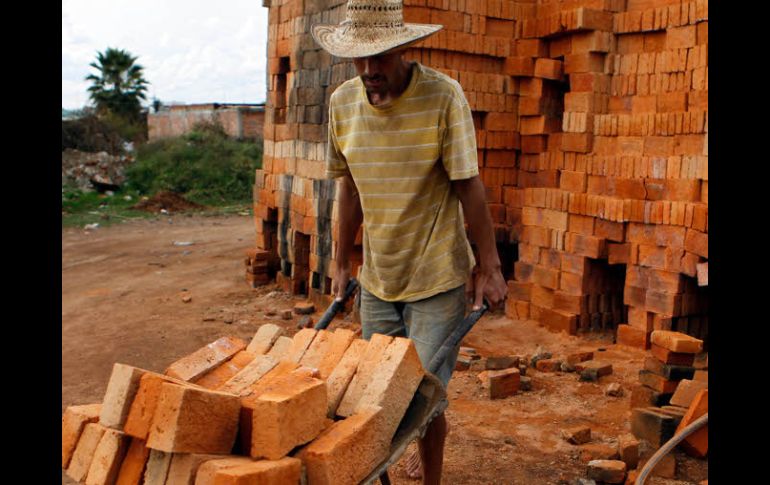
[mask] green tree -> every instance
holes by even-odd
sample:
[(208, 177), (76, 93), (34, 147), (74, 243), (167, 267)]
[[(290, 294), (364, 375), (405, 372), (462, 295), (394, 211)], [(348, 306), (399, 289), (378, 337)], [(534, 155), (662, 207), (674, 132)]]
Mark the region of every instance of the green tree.
[(125, 51), (108, 47), (104, 53), (97, 52), (97, 62), (93, 62), (89, 65), (99, 71), (98, 75), (91, 74), (86, 77), (86, 81), (92, 81), (92, 85), (88, 88), (90, 98), (93, 102), (99, 114), (104, 115), (114, 115), (124, 119), (129, 122), (136, 122), (140, 120), (142, 109), (140, 100), (146, 100), (145, 92), (148, 83), (143, 77), (143, 67), (134, 63), (138, 58)]

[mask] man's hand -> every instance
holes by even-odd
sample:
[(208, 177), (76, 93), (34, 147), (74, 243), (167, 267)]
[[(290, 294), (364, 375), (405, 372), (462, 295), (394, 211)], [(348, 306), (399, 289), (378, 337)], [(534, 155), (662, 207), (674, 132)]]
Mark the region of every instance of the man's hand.
[(475, 296), (473, 308), (474, 311), (480, 309), (485, 298), (490, 303), (490, 310), (495, 310), (505, 301), (507, 294), (507, 285), (499, 267), (492, 269), (481, 269), (476, 273), (474, 288), (475, 292)]
[(341, 301), (344, 297), (345, 291), (348, 285), (351, 275), (351, 266), (350, 262), (344, 263), (338, 261), (335, 275), (332, 282), (332, 291), (337, 301)]

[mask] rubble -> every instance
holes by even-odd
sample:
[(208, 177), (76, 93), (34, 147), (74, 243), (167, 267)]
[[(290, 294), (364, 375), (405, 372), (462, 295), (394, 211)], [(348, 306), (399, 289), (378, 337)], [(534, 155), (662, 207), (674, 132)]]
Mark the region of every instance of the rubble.
[(623, 389), (619, 383), (613, 383), (609, 384), (605, 390), (605, 395), (613, 397), (623, 397), (624, 393)]
[(572, 444), (580, 445), (589, 442), (591, 439), (591, 431), (590, 427), (586, 426), (580, 426), (561, 430), (561, 435), (564, 440)]

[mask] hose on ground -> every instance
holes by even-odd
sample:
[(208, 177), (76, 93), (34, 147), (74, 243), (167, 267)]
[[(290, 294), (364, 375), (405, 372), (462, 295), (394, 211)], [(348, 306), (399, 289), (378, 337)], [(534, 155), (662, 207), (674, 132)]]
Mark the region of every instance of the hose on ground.
[(708, 422), (708, 413), (706, 413), (687, 426), (679, 433), (674, 436), (655, 452), (651, 458), (646, 462), (635, 481), (635, 485), (644, 485), (647, 477), (662, 458), (667, 454), (686, 437), (699, 429)]

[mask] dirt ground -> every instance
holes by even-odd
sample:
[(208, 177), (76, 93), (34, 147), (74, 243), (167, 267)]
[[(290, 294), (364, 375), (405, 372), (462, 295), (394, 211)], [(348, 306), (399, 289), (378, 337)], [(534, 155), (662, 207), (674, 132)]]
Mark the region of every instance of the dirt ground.
[[(101, 402), (113, 364), (118, 362), (160, 372), (175, 360), (226, 334), (249, 340), (261, 324), (269, 322), (284, 326), (291, 336), (296, 330), (296, 317), (291, 321), (265, 315), (265, 311), (289, 308), (304, 298), (291, 296), (270, 285), (253, 290), (244, 282), (243, 252), (254, 243), (253, 218), (246, 216), (210, 217), (175, 215), (151, 220), (138, 220), (90, 231), (69, 228), (62, 231), (62, 413), (68, 405)], [(586, 424), (592, 429), (592, 444), (615, 446), (617, 436), (630, 431), (629, 389), (636, 381), (646, 352), (615, 346), (610, 336), (573, 337), (549, 332), (532, 321), (513, 321), (501, 315), (485, 315), (462, 344), (476, 349), (482, 355), (496, 354), (533, 355), (539, 346), (557, 358), (576, 351), (593, 351), (596, 359), (612, 363), (614, 372), (597, 383), (579, 382), (575, 373), (541, 373), (529, 368), (527, 373), (533, 380), (532, 390), (505, 399), (488, 400), (474, 371), (456, 371), (448, 388), (450, 403), (447, 413), (450, 430), (446, 445), (444, 484), (565, 484), (585, 476), (586, 464), (591, 455), (591, 445), (571, 446), (560, 437), (561, 428)], [(696, 484), (707, 477), (708, 461), (690, 458), (677, 450), (677, 480), (654, 478), (649, 484)], [(395, 484), (416, 484), (405, 475), (403, 460), (389, 473)], [(624, 397), (607, 397), (604, 388), (617, 381), (625, 389)], [(182, 302), (182, 291), (193, 296), (189, 303)], [(62, 484), (74, 483), (62, 473)], [(316, 320), (324, 309), (316, 309)]]

